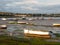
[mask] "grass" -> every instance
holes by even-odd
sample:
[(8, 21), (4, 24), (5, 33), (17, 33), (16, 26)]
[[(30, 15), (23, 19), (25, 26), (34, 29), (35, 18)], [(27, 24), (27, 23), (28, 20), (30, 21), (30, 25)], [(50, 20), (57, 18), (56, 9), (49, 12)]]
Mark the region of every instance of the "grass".
[(54, 34), (57, 36), (55, 37), (60, 37), (60, 34), (58, 33)]
[(0, 45), (60, 45), (60, 42), (49, 42), (45, 41), (45, 39), (36, 38), (26, 39), (20, 38), (20, 39), (7, 36), (0, 36)]

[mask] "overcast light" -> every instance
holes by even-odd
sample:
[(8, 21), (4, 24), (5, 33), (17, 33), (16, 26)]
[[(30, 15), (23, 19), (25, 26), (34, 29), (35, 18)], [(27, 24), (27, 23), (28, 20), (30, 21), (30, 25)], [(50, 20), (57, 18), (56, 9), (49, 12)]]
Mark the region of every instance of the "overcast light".
[(60, 13), (60, 0), (0, 0), (0, 11), (15, 12), (24, 13)]

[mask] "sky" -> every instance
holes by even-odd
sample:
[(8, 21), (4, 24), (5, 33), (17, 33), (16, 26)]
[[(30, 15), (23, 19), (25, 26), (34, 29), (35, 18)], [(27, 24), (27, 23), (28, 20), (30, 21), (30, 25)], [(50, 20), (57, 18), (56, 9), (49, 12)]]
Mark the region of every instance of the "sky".
[(8, 12), (21, 13), (60, 13), (60, 0), (0, 0), (0, 12)]

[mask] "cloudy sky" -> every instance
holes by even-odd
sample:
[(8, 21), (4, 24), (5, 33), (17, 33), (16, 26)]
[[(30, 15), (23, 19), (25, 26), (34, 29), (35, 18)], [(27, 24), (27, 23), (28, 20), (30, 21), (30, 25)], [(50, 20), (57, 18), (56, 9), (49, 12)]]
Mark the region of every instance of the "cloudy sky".
[(1, 11), (4, 12), (10, 12), (23, 13), (60, 13), (60, 0), (0, 0), (0, 13)]

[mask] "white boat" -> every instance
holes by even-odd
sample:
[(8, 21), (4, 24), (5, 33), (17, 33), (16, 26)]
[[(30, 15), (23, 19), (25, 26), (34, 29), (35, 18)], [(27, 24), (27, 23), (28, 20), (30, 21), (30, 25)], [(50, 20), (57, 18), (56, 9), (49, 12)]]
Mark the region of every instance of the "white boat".
[(50, 33), (47, 31), (43, 31), (39, 30), (41, 31), (33, 30), (24, 29), (24, 33), (36, 34), (44, 35), (48, 35)]
[(25, 22), (21, 21), (23, 22), (19, 21), (18, 20), (17, 24), (26, 24), (26, 22)]
[(60, 24), (58, 23), (54, 23), (53, 26), (60, 27)]
[(29, 25), (33, 25), (34, 24), (28, 23), (25, 24)]
[(0, 29), (7, 29), (7, 25), (0, 25)]
[(7, 20), (9, 20), (14, 21), (19, 19), (16, 18), (7, 18)]
[(45, 38), (51, 38), (50, 32), (49, 31), (45, 31), (39, 30), (40, 31), (34, 30), (32, 30), (24, 29), (24, 33), (26, 37), (34, 37)]
[(28, 20), (30, 21), (34, 19), (30, 18)]
[(8, 20), (5, 18), (1, 18), (1, 20)]

